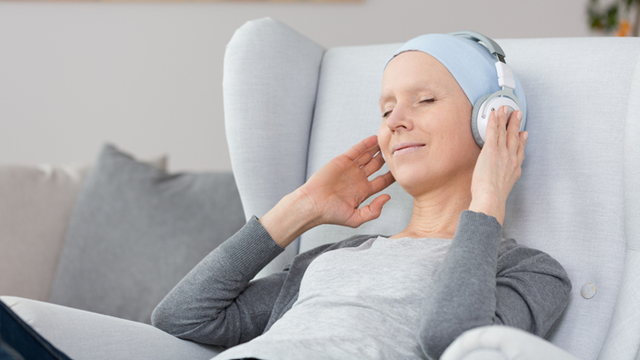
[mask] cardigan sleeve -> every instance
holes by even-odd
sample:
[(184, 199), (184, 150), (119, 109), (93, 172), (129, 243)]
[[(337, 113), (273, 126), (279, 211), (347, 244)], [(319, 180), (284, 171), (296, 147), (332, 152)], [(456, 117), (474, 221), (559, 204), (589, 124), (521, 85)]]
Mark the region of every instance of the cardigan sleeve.
[(438, 359), (447, 347), (466, 330), (487, 325), (500, 324), (519, 328), (542, 337), (546, 335), (568, 304), (571, 284), (567, 274), (561, 265), (546, 253), (517, 244), (511, 239), (502, 240), (502, 228), (495, 218), (481, 213), (464, 211), (461, 215), (451, 246), (422, 305), (420, 339), (422, 349), (430, 359)]
[(227, 347), (248, 341), (262, 333), (269, 319), (275, 302), (286, 277), (287, 270), (255, 281), (250, 281), (263, 267), (285, 249), (277, 245), (254, 216), (244, 227), (210, 253), (183, 278), (166, 296), (153, 311), (151, 320), (154, 326), (177, 337), (202, 343)]

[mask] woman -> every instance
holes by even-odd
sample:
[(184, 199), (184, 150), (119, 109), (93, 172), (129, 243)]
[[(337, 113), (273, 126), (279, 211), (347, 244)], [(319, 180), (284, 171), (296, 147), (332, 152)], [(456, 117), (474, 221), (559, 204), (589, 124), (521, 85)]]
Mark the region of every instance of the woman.
[[(384, 69), (380, 102), (382, 121), (377, 136), (368, 137), (325, 165), (297, 190), (286, 196), (262, 218), (252, 218), (241, 230), (206, 257), (162, 301), (151, 316), (154, 325), (178, 337), (229, 348), (214, 359), (343, 359), (348, 358), (383, 359), (438, 358), (454, 339), (469, 328), (504, 323), (545, 337), (566, 306), (571, 286), (563, 267), (545, 253), (519, 245), (513, 239), (501, 239), (507, 197), (520, 175), (528, 133), (520, 130), (523, 115), (520, 110), (509, 115), (506, 106), (491, 112), (482, 150), (475, 142), (469, 124), (477, 92), (473, 78), (497, 77), (484, 71), (487, 64), (476, 54), (478, 47), (470, 41), (438, 36), (443, 45), (434, 50), (418, 47), (400, 47)], [(379, 216), (390, 196), (382, 194), (360, 209), (361, 202), (397, 181), (414, 199), (413, 213), (407, 228), (394, 236), (362, 235), (300, 253), (284, 271), (256, 281), (249, 281), (300, 234), (323, 223), (356, 227)], [(469, 57), (449, 56), (446, 65), (433, 56), (437, 52), (453, 54), (464, 49)], [(380, 169), (386, 160), (390, 171), (370, 181), (368, 177)]]

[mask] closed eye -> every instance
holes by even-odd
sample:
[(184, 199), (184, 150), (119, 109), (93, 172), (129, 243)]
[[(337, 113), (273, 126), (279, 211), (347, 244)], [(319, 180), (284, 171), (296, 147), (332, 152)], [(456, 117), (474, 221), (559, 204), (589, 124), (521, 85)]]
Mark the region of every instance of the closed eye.
[[(431, 103), (435, 102), (436, 99), (434, 98), (429, 98), (431, 99), (427, 99), (419, 101), (419, 103)], [(390, 110), (383, 113), (382, 118), (386, 118), (391, 114), (392, 110)]]

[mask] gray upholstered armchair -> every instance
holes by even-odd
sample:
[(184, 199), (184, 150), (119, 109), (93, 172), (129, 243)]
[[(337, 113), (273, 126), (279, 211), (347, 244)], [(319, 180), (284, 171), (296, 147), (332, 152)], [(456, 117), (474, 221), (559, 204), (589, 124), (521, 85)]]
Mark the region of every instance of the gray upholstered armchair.
[[(640, 105), (640, 38), (498, 39), (527, 95), (529, 136), (522, 176), (510, 195), (503, 235), (550, 254), (562, 263), (574, 283), (571, 300), (561, 322), (547, 341), (506, 327), (494, 326), (468, 332), (451, 345), (442, 359), (516, 359), (567, 359), (572, 354), (581, 359), (640, 359), (640, 304), (637, 286), (640, 282)], [(246, 215), (263, 215), (285, 194), (294, 190), (326, 162), (363, 138), (376, 133), (380, 123), (379, 98), (383, 65), (399, 44), (348, 47), (325, 49), (283, 24), (269, 18), (246, 23), (236, 32), (227, 49), (224, 76), (225, 116), (234, 172)], [(395, 183), (388, 191), (392, 199), (386, 206), (380, 218), (356, 229), (322, 226), (309, 231), (263, 271), (264, 275), (282, 268), (297, 253), (327, 242), (334, 242), (357, 233), (395, 234), (407, 225), (411, 211), (411, 199)]]
[[(452, 344), (441, 359), (639, 359), (640, 338), (640, 304), (638, 300), (640, 272), (640, 39), (600, 38), (498, 40), (527, 94), (529, 138), (522, 176), (509, 198), (503, 235), (549, 253), (564, 265), (573, 283), (572, 299), (560, 323), (547, 340), (505, 326), (491, 326), (468, 331)], [(262, 216), (284, 195), (298, 187), (323, 164), (363, 138), (377, 132), (380, 119), (378, 103), (383, 64), (399, 44), (345, 47), (327, 50), (283, 24), (268, 18), (247, 23), (236, 32), (226, 50), (224, 77), (224, 99), (227, 134), (234, 172), (246, 216)], [(18, 298), (2, 298), (47, 338), (72, 357), (92, 359), (128, 357), (149, 358), (210, 358), (218, 350), (179, 340), (147, 325)], [(380, 218), (357, 229), (323, 226), (306, 233), (260, 273), (260, 277), (281, 269), (298, 253), (324, 243), (338, 241), (356, 233), (396, 233), (404, 227), (411, 212), (411, 199), (395, 184), (386, 191), (392, 195)]]

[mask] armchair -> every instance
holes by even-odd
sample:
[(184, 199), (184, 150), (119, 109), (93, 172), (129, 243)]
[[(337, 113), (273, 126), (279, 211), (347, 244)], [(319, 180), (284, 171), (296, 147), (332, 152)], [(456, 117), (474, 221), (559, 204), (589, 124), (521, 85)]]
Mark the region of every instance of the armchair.
[[(640, 340), (640, 309), (635, 285), (640, 279), (640, 117), (640, 38), (551, 38), (497, 40), (507, 54), (507, 60), (518, 76), (527, 95), (529, 136), (522, 176), (509, 197), (503, 235), (551, 254), (565, 267), (573, 283), (571, 300), (562, 320), (546, 341), (507, 327), (492, 327), (466, 333), (447, 350), (442, 359), (512, 359), (518, 356), (529, 359), (632, 359), (637, 356)], [(343, 47), (327, 50), (283, 24), (268, 18), (247, 23), (236, 32), (227, 48), (223, 83), (226, 127), (233, 168), (246, 216), (262, 216), (284, 195), (294, 190), (325, 163), (363, 138), (376, 133), (380, 122), (378, 104), (383, 66), (399, 44)], [(325, 243), (337, 241), (357, 233), (397, 233), (408, 223), (412, 207), (411, 199), (395, 184), (385, 191), (392, 196), (379, 218), (356, 229), (323, 225), (304, 234), (257, 276), (266, 275), (283, 267), (295, 254)]]

